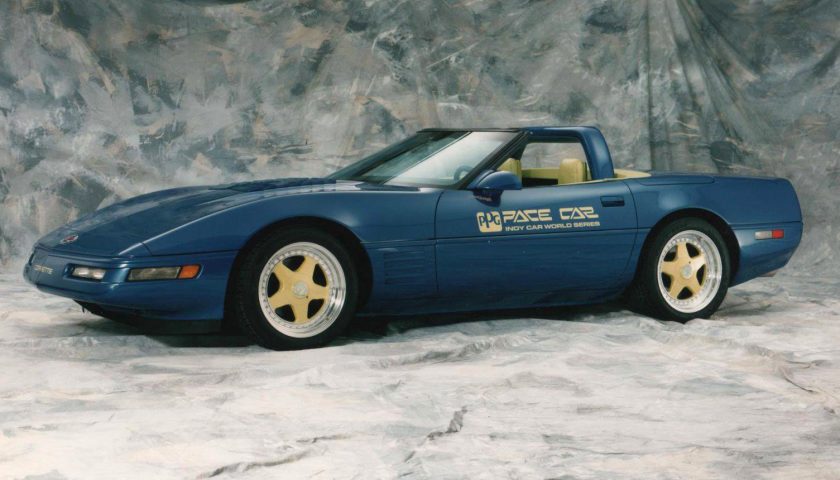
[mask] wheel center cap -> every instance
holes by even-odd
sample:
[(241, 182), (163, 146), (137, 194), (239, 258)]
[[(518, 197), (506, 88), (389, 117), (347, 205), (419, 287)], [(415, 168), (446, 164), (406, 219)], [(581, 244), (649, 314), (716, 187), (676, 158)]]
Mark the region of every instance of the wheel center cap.
[(687, 279), (691, 277), (692, 273), (692, 269), (690, 265), (686, 265), (682, 267), (681, 272), (681, 276), (685, 279)]
[(300, 298), (305, 298), (308, 294), (308, 287), (304, 281), (298, 281), (292, 285), (291, 291), (294, 296)]

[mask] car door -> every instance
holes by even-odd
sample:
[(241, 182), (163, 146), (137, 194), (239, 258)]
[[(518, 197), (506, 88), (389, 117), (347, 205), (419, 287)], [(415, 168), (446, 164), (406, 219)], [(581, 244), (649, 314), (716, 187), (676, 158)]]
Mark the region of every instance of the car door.
[[(520, 190), (505, 190), (494, 204), (470, 190), (450, 190), (443, 193), (438, 204), (436, 218), (436, 253), (439, 291), (442, 296), (488, 296), (500, 298), (529, 293), (557, 293), (561, 302), (565, 291), (570, 299), (583, 291), (607, 290), (617, 286), (625, 270), (635, 242), (636, 230), (636, 216), (633, 198), (626, 184), (618, 179), (569, 184), (541, 185), (538, 180)], [(538, 177), (547, 171), (545, 167), (535, 166), (531, 173)]]

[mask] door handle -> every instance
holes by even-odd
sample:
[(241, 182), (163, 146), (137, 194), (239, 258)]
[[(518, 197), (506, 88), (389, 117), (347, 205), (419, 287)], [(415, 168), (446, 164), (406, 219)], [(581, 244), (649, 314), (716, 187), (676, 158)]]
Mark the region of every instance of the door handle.
[(625, 200), (623, 196), (601, 196), (601, 203), (603, 207), (620, 207), (625, 205)]

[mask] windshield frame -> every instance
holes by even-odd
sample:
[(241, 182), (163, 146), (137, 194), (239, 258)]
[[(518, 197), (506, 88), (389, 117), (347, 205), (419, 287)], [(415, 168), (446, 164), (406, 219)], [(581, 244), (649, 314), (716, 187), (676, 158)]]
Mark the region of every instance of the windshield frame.
[[(388, 185), (421, 188), (429, 188), (449, 190), (459, 190), (465, 187), (490, 166), (497, 162), (501, 154), (505, 154), (511, 150), (511, 146), (518, 144), (525, 134), (523, 130), (515, 128), (495, 129), (491, 128), (481, 129), (455, 128), (431, 128), (421, 130), (410, 136), (330, 174), (327, 178), (338, 180), (358, 181), (375, 185)], [(378, 164), (383, 164), (416, 146), (417, 137), (424, 133), (451, 133), (467, 135), (476, 132), (508, 132), (513, 134), (509, 140), (502, 143), (484, 158), (461, 179), (451, 184), (443, 185), (438, 184), (407, 182), (376, 182), (353, 178), (359, 172), (372, 168)]]

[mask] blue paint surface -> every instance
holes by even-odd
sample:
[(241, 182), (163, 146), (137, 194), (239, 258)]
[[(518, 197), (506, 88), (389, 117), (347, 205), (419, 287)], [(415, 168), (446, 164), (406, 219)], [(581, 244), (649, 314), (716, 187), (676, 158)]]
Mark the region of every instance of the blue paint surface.
[[(406, 313), (542, 306), (598, 302), (617, 297), (633, 279), (641, 252), (651, 232), (667, 220), (690, 210), (717, 219), (727, 228), (737, 247), (732, 283), (739, 283), (785, 266), (798, 245), (802, 231), (801, 212), (791, 183), (782, 179), (663, 173), (644, 178), (613, 180), (612, 160), (601, 133), (593, 127), (543, 127), (522, 129), (522, 133), (536, 137), (574, 137), (582, 143), (595, 182), (505, 190), (491, 200), (466, 187), (440, 188), (375, 185), (363, 182), (313, 178), (282, 179), (161, 191), (121, 202), (69, 223), (40, 239), (24, 270), (24, 276), (44, 291), (80, 301), (129, 310), (143, 316), (161, 319), (221, 319), (229, 277), (237, 256), (257, 234), (271, 228), (288, 228), (284, 222), (316, 219), (353, 234), (372, 273), (371, 293), (363, 313)], [(129, 269), (145, 266), (170, 266), (202, 264), (201, 274), (193, 280), (126, 282)], [(104, 268), (109, 272), (101, 282), (70, 278), (69, 273), (74, 264)], [(754, 240), (756, 230), (785, 229), (784, 240)], [(506, 157), (502, 148), (475, 168), (496, 168)], [(79, 238), (66, 244), (61, 242), (76, 234)]]

